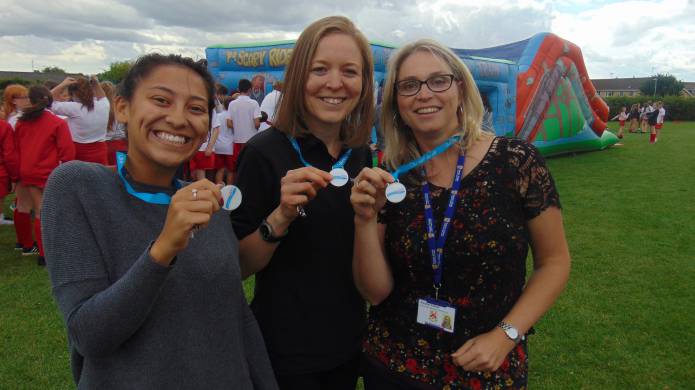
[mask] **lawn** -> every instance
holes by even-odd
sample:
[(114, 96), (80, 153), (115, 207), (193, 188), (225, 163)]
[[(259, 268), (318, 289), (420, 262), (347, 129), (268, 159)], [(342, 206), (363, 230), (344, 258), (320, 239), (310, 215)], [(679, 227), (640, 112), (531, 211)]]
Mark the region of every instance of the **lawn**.
[[(553, 158), (548, 160), (561, 195), (566, 231), (573, 260), (573, 268), (568, 288), (556, 305), (536, 326), (537, 334), (530, 339), (530, 387), (537, 389), (682, 389), (695, 387), (695, 269), (695, 225), (692, 220), (695, 215), (695, 152), (695, 123), (667, 123), (658, 144), (650, 145), (646, 134), (627, 134), (621, 145), (604, 151)], [(13, 227), (1, 226), (0, 234), (0, 389), (73, 389), (62, 321), (53, 302), (46, 272), (35, 265), (35, 258), (22, 257), (12, 250), (15, 240)], [(245, 286), (249, 292), (252, 281)]]

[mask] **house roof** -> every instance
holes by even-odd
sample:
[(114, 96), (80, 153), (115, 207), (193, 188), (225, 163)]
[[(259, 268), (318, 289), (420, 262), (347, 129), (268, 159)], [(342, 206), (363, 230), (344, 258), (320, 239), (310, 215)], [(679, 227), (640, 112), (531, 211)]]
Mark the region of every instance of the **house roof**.
[(591, 80), (596, 90), (599, 91), (609, 90), (620, 91), (620, 90), (627, 91), (633, 90), (635, 91), (639, 90), (642, 85), (646, 82), (652, 79), (651, 77), (635, 77), (631, 78), (624, 78), (602, 79), (593, 79)]
[(6, 71), (0, 71), (0, 80), (5, 79), (9, 79), (20, 78), (32, 81), (47, 81), (62, 82), (66, 77), (71, 76), (75, 76), (79, 74), (52, 73), (32, 72)]

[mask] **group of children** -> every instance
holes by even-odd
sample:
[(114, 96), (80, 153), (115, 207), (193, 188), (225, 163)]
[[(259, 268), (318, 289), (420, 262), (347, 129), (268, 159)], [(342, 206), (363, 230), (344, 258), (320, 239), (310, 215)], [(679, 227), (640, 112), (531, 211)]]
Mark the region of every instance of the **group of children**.
[[(115, 86), (109, 82), (100, 82), (95, 78), (68, 78), (60, 84), (35, 85), (28, 88), (17, 84), (7, 86), (3, 92), (3, 100), (0, 110), (0, 206), (4, 205), (4, 198), (12, 192), (16, 194), (12, 219), (5, 218), (0, 208), (0, 224), (15, 226), (17, 238), (16, 250), (27, 256), (38, 255), (38, 265), (45, 265), (41, 234), (40, 212), (43, 189), (50, 173), (60, 164), (74, 159), (112, 166), (116, 164), (116, 152), (127, 151), (127, 137), (124, 125), (115, 120), (113, 100), (117, 94)], [(247, 90), (229, 95), (225, 87), (217, 86), (217, 105), (211, 125), (210, 136), (190, 162), (187, 179), (199, 180), (207, 175), (217, 183), (232, 184), (237, 157), (245, 141), (241, 127), (250, 119), (248, 138), (257, 132), (260, 124), (267, 121), (267, 114), (261, 112), (259, 104), (248, 97)], [(244, 96), (244, 100), (234, 108), (233, 101)], [(239, 133), (235, 144), (234, 127), (240, 127)], [(240, 83), (242, 89), (247, 88), (248, 80)]]
[(209, 136), (189, 162), (190, 179), (195, 180), (206, 178), (219, 184), (232, 184), (236, 170), (236, 160), (246, 142), (258, 132), (268, 128), (272, 122), (269, 119), (269, 114), (261, 110), (259, 103), (250, 96), (252, 89), (252, 83), (246, 79), (241, 79), (238, 88), (229, 95), (227, 88), (222, 85), (216, 85), (216, 106), (212, 116)]
[(619, 120), (620, 125), (617, 136), (622, 139), (624, 135), (624, 129), (627, 121), (630, 121), (630, 127), (628, 131), (631, 133), (646, 133), (648, 130), (650, 134), (650, 143), (656, 143), (663, 125), (666, 112), (662, 101), (653, 102), (649, 101), (644, 104), (636, 103), (632, 105), (629, 113), (625, 106), (621, 107), (621, 112), (610, 120)]

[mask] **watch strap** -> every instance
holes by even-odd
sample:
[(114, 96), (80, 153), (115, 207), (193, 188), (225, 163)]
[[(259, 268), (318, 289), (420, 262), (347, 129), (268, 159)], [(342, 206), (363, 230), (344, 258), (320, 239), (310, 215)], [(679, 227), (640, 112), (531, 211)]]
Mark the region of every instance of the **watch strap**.
[(271, 243), (276, 243), (282, 240), (288, 233), (287, 230), (283, 235), (279, 236), (275, 236), (275, 231), (268, 221), (264, 218), (261, 224), (260, 231), (261, 229), (261, 236), (264, 241)]

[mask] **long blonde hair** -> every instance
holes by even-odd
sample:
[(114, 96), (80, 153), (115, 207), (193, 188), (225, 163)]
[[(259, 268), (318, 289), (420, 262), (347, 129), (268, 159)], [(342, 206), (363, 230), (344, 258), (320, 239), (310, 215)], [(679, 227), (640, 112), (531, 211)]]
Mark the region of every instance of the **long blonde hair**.
[(314, 22), (303, 31), (295, 44), (291, 58), (285, 72), (284, 79), (283, 93), (274, 123), (279, 130), (289, 135), (296, 136), (311, 133), (306, 127), (304, 120), (308, 114), (304, 99), (304, 90), (309, 74), (311, 63), (321, 38), (334, 33), (346, 34), (355, 40), (362, 57), (362, 90), (357, 104), (355, 108), (341, 126), (340, 139), (350, 146), (357, 146), (366, 145), (373, 121), (375, 109), (374, 104), (373, 76), (374, 68), (371, 48), (366, 38), (349, 19), (341, 16), (330, 16)]
[(481, 138), (482, 132), (481, 125), (484, 111), (482, 101), (476, 85), (470, 72), (462, 60), (449, 49), (434, 40), (426, 39), (421, 39), (403, 46), (394, 53), (389, 60), (387, 74), (384, 84), (381, 123), (385, 139), (386, 148), (384, 154), (384, 160), (387, 166), (393, 169), (403, 164), (420, 157), (420, 152), (415, 138), (411, 130), (405, 123), (398, 112), (397, 95), (395, 85), (398, 79), (398, 72), (402, 64), (410, 55), (421, 51), (428, 52), (444, 61), (450, 67), (459, 90), (459, 96), (461, 103), (457, 112), (459, 133), (461, 137), (459, 143), (464, 150), (468, 149), (475, 141)]

